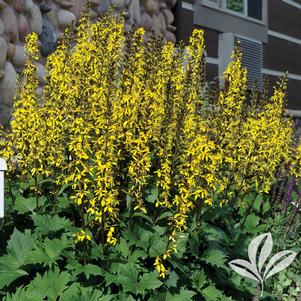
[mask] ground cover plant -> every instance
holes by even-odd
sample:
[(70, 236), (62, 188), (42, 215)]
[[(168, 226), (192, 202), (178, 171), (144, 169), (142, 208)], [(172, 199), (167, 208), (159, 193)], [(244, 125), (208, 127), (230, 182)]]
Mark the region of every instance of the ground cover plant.
[[(224, 74), (224, 88), (220, 89), (208, 86), (205, 80), (205, 63), (203, 30), (194, 30), (188, 46), (174, 44), (146, 34), (142, 28), (124, 33), (122, 18), (106, 14), (93, 24), (85, 14), (76, 31), (68, 30), (57, 50), (46, 61), (47, 76), (43, 96), (37, 95), (38, 84), (36, 63), (39, 59), (38, 38), (34, 33), (27, 37), (27, 64), (15, 99), (13, 118), (9, 129), (1, 129), (0, 154), (8, 162), (6, 201), (6, 216), (1, 232), (3, 239), (0, 261), (0, 287), (3, 300), (159, 300), (249, 300), (258, 295), (256, 283), (241, 278), (230, 269), (228, 261), (246, 256), (248, 243), (256, 235), (270, 231), (274, 236), (276, 248), (283, 248), (284, 242), (296, 251), (300, 251), (298, 186), (296, 180), (300, 178), (300, 151), (296, 146), (292, 119), (285, 114), (286, 77), (280, 78), (271, 97), (256, 90), (252, 93), (248, 93), (246, 71), (241, 65), (242, 55), (238, 45), (233, 53), (232, 60)], [(269, 292), (263, 297), (267, 300), (295, 300), (299, 293), (298, 258), (289, 271), (281, 273), (279, 282), (269, 282)], [(273, 202), (273, 194), (279, 201)]]

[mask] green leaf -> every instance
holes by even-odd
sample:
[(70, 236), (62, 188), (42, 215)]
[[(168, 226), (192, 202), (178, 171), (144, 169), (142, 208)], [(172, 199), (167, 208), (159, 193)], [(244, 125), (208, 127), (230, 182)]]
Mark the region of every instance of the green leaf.
[(188, 289), (181, 288), (180, 292), (181, 293), (172, 295), (172, 294), (168, 292), (166, 297), (166, 301), (172, 300), (173, 301), (192, 301), (192, 297), (197, 294), (193, 291), (187, 290)]
[(35, 245), (35, 249), (32, 253), (31, 259), (32, 258), (31, 264), (32, 263), (42, 263), (42, 264), (50, 266), (60, 259), (62, 259), (62, 251), (67, 248), (72, 246), (72, 242), (68, 240), (64, 235), (61, 239), (55, 239), (49, 240), (51, 239), (46, 238), (44, 242), (39, 245)]
[(91, 275), (97, 276), (100, 276), (104, 274), (104, 272), (102, 268), (98, 266), (93, 264), (89, 264), (83, 265), (80, 264), (75, 268), (74, 273), (77, 275), (84, 273), (88, 281)]
[(168, 211), (166, 211), (164, 212), (158, 216), (155, 222), (156, 223), (157, 223), (162, 220), (166, 220), (171, 217), (172, 217), (172, 212)]
[(221, 267), (219, 268), (224, 268), (227, 260), (227, 257), (225, 253), (219, 249), (207, 249), (201, 257), (201, 259), (205, 261), (207, 263), (212, 266)]
[(125, 239), (121, 237), (119, 243), (116, 247), (116, 250), (120, 252), (121, 253), (123, 257), (127, 258), (129, 254), (129, 248), (128, 244)]
[(177, 253), (176, 251), (175, 255), (177, 258), (181, 258), (184, 254), (186, 251), (188, 238), (189, 236), (186, 232), (184, 235), (183, 233), (177, 243)]
[(10, 284), (17, 279), (22, 276), (28, 275), (28, 273), (26, 271), (18, 269), (13, 269), (9, 267), (8, 266), (5, 270), (2, 265), (1, 263), (0, 272), (0, 287), (1, 289)]
[(149, 246), (149, 256), (154, 257), (161, 256), (164, 252), (166, 249), (168, 241), (167, 237), (161, 237), (156, 233), (155, 233), (150, 237)]
[(42, 277), (39, 273), (28, 287), (28, 290), (34, 293), (42, 294), (44, 296), (43, 300), (46, 296), (48, 301), (56, 301), (59, 296), (61, 296), (64, 291), (67, 287), (67, 285), (70, 280), (70, 275), (66, 272), (61, 272), (61, 274), (59, 270), (56, 266), (54, 269), (47, 271)]
[(116, 296), (107, 294), (105, 295), (99, 290), (92, 287), (83, 287), (78, 283), (73, 283), (69, 288), (64, 291), (59, 300), (62, 301), (82, 301), (86, 300), (93, 301), (111, 301)]
[(10, 294), (8, 293), (6, 297), (5, 297), (3, 301), (21, 301), (19, 300), (26, 301), (40, 301), (41, 299), (41, 297), (37, 295), (36, 296), (32, 296), (32, 295), (27, 293), (26, 289), (23, 287), (18, 287), (15, 293), (14, 294)]
[(199, 237), (198, 235), (195, 231), (190, 233), (190, 237), (188, 241), (190, 248), (191, 251), (193, 255), (198, 256), (199, 256), (199, 250), (200, 246)]
[(138, 273), (137, 269), (135, 265), (127, 264), (123, 264), (125, 265), (119, 265), (119, 270), (116, 276), (115, 281), (122, 286), (124, 292), (127, 292), (136, 293), (137, 289), (138, 277)]
[(206, 301), (214, 301), (223, 300), (225, 300), (220, 298), (223, 298), (223, 294), (219, 290), (214, 287), (216, 286), (210, 285), (201, 291), (201, 292), (204, 297)]
[(167, 278), (166, 285), (169, 287), (174, 287), (174, 288), (178, 287), (177, 282), (178, 284), (179, 277), (175, 271), (172, 271), (169, 275), (168, 280)]
[(151, 189), (150, 189), (149, 193), (146, 198), (146, 201), (150, 203), (154, 204), (158, 197), (158, 187), (156, 187)]
[(207, 281), (207, 278), (203, 269), (199, 271), (195, 271), (192, 275), (191, 277), (192, 283), (192, 287), (196, 289), (199, 293), (200, 292), (202, 288), (206, 285)]
[(256, 232), (256, 227), (257, 227), (260, 221), (260, 217), (254, 214), (252, 214), (247, 217), (245, 222), (244, 227), (248, 232), (253, 233), (255, 229)]
[(255, 200), (253, 205), (253, 209), (257, 211), (257, 212), (259, 211), (263, 200), (262, 195), (258, 195)]
[(36, 207), (36, 200), (34, 197), (26, 198), (22, 197), (24, 196), (19, 195), (16, 199), (14, 209), (20, 214), (24, 214), (28, 212), (32, 212), (33, 213)]
[(62, 218), (57, 215), (52, 216), (50, 215), (35, 215), (34, 217), (33, 215), (33, 220), (36, 227), (36, 232), (40, 234), (44, 235), (48, 234), (52, 232), (56, 232), (63, 229), (70, 229), (71, 225), (70, 221), (65, 218)]
[(270, 203), (268, 200), (264, 202), (263, 207), (262, 209), (264, 214), (269, 212), (270, 208), (271, 208)]
[(8, 254), (1, 257), (0, 260), (0, 289), (10, 284), (14, 281), (20, 277), (28, 274), (22, 267), (28, 263), (28, 259), (30, 255), (30, 251), (32, 250), (33, 246), (32, 238), (30, 232), (25, 232), (25, 234), (22, 233), (15, 228), (13, 233), (10, 238), (8, 242), (7, 250)]
[(60, 196), (66, 189), (66, 188), (70, 187), (70, 184), (64, 184), (60, 189), (56, 195), (56, 196)]
[(153, 224), (153, 222), (152, 218), (145, 214), (140, 212), (135, 212), (133, 215), (133, 217), (139, 217), (143, 218), (149, 222), (149, 223)]
[(19, 266), (22, 266), (26, 261), (28, 257), (29, 251), (31, 251), (33, 247), (33, 241), (30, 232), (25, 232), (25, 234), (21, 233), (18, 229), (15, 228), (13, 233), (10, 238), (7, 245), (7, 250), (8, 254), (15, 256), (16, 259), (19, 264)]
[(206, 223), (202, 223), (201, 228), (202, 228), (204, 233), (205, 233), (205, 237), (208, 242), (215, 241), (219, 242), (219, 243), (227, 239), (225, 232), (223, 230), (212, 225), (210, 225)]
[(156, 272), (150, 272), (152, 273), (143, 274), (143, 275), (140, 279), (137, 286), (137, 293), (141, 293), (141, 294), (145, 293), (146, 290), (153, 290), (159, 288), (163, 283), (159, 280), (158, 279), (158, 273)]

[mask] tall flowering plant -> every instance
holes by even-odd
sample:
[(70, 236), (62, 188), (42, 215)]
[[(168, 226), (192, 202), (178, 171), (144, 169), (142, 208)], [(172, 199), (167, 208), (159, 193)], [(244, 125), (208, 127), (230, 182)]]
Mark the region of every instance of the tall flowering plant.
[[(57, 49), (46, 61), (47, 77), (42, 98), (38, 98), (36, 92), (38, 85), (35, 63), (39, 60), (36, 34), (29, 35), (27, 39), (28, 58), (22, 81), (15, 99), (13, 118), (10, 130), (1, 129), (0, 154), (8, 160), (10, 166), (9, 175), (24, 180), (36, 179), (36, 197), (39, 201), (39, 183), (52, 179), (51, 193), (55, 196), (64, 185), (69, 186), (68, 193), (77, 211), (81, 230), (74, 235), (76, 244), (92, 242), (115, 246), (120, 235), (119, 228), (121, 224), (132, 224), (137, 216), (151, 216), (154, 220), (161, 212), (168, 212), (164, 222), (168, 228), (165, 252), (153, 260), (161, 277), (165, 277), (166, 269), (165, 263), (176, 250), (181, 234), (189, 229), (193, 223), (199, 225), (202, 213), (210, 206), (220, 206), (243, 198), (245, 194), (252, 190), (268, 192), (274, 180), (276, 169), (292, 159), (293, 132), (290, 119), (284, 115), (286, 79), (282, 79), (270, 99), (259, 96), (250, 103), (246, 101), (247, 89), (246, 70), (241, 66), (242, 55), (238, 46), (234, 52), (232, 60), (224, 74), (224, 88), (207, 99), (206, 95), (204, 43), (203, 30), (194, 30), (187, 46), (174, 44), (146, 34), (141, 28), (131, 32), (124, 32), (122, 18), (106, 14), (99, 21), (92, 24), (86, 14), (82, 18), (75, 34), (68, 30)], [(150, 191), (156, 191), (154, 201), (149, 201)]]

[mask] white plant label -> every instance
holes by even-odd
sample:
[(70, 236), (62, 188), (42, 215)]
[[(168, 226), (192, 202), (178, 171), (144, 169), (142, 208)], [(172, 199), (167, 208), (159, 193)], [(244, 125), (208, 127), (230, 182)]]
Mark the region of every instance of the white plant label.
[[(267, 279), (285, 269), (293, 262), (297, 254), (296, 252), (292, 251), (282, 251), (278, 253), (271, 257), (269, 261), (268, 260), (271, 254), (273, 246), (273, 241), (271, 233), (266, 233), (258, 236), (251, 241), (248, 248), (248, 253), (249, 261), (241, 259), (232, 260), (229, 264), (232, 269), (240, 275), (249, 278), (261, 284), (261, 297), (263, 296), (264, 288), (264, 283)], [(262, 268), (265, 266), (265, 269)]]

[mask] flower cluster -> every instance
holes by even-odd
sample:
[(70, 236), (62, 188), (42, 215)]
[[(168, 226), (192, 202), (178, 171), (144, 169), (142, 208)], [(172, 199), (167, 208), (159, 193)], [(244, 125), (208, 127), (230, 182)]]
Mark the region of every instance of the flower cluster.
[[(22, 82), (15, 99), (13, 118), (10, 131), (3, 132), (1, 128), (0, 155), (8, 160), (10, 168), (9, 173), (16, 173), (23, 179), (53, 179), (54, 194), (64, 185), (69, 185), (70, 198), (77, 208), (82, 230), (74, 236), (77, 243), (92, 240), (114, 246), (118, 240), (118, 228), (121, 218), (125, 217), (132, 221), (138, 215), (149, 215), (167, 211), (171, 212), (165, 222), (169, 228), (166, 252), (155, 259), (155, 266), (163, 278), (168, 270), (163, 265), (177, 249), (177, 243), (182, 233), (188, 229), (193, 218), (199, 226), (201, 213), (209, 206), (217, 206), (240, 199), (251, 190), (268, 192), (275, 178), (276, 170), (292, 161), (296, 169), (301, 160), (293, 156), (293, 132), (291, 120), (284, 115), (286, 79), (282, 79), (271, 98), (255, 93), (247, 100), (247, 81), (246, 70), (241, 66), (242, 55), (238, 45), (233, 54), (232, 60), (224, 74), (224, 86), (220, 91), (207, 97), (205, 74), (204, 38), (202, 29), (194, 31), (187, 46), (177, 45), (146, 35), (142, 28), (125, 34), (122, 18), (106, 14), (98, 21), (92, 24), (87, 16), (83, 16), (75, 35), (67, 30), (57, 49), (46, 61), (47, 77), (43, 95), (39, 100), (36, 92), (38, 86), (36, 64), (38, 59), (36, 35), (29, 35), (27, 39), (28, 58)], [(147, 196), (152, 189), (157, 189), (159, 195), (153, 203), (147, 201)]]

